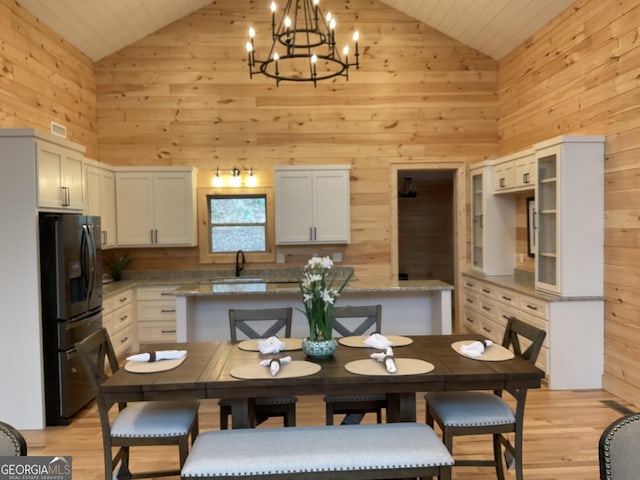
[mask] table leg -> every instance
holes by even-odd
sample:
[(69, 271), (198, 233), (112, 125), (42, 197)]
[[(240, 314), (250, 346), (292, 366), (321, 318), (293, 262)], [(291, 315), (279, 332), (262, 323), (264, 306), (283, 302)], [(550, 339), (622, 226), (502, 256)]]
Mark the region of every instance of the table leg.
[(232, 429), (245, 428), (251, 428), (251, 426), (255, 425), (255, 399), (251, 398), (239, 398), (230, 400), (232, 413)]
[(399, 393), (387, 394), (387, 423), (400, 422), (416, 422), (416, 395), (412, 392), (407, 393)]

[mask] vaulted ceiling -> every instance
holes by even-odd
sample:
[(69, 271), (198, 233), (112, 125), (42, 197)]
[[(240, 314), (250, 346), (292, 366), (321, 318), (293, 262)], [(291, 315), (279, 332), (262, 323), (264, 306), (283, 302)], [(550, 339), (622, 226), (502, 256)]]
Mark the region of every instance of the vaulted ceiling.
[[(94, 60), (99, 60), (208, 4), (210, 0), (19, 0), (19, 4)], [(572, 4), (574, 0), (379, 0), (386, 4), (497, 60), (501, 58)], [(337, 0), (323, 0), (325, 5)]]

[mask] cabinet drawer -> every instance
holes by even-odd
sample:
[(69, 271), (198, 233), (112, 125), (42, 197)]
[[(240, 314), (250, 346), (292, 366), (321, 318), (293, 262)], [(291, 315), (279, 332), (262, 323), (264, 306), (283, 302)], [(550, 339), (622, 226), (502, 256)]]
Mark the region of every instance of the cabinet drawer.
[(531, 314), (544, 319), (548, 319), (548, 302), (543, 300), (528, 296), (524, 295), (520, 295), (520, 308), (523, 312)]
[(169, 301), (143, 302), (138, 302), (138, 322), (154, 321), (161, 320), (167, 321), (172, 320), (175, 324), (176, 314), (176, 307), (175, 300)]
[(119, 356), (128, 351), (131, 347), (133, 343), (133, 324), (129, 324), (112, 335), (111, 334), (111, 339), (116, 355)]
[(176, 299), (172, 292), (179, 286), (173, 285), (169, 286), (165, 285), (164, 286), (144, 287), (137, 289), (137, 301), (146, 301), (168, 300)]
[(518, 318), (518, 319), (545, 331), (547, 334), (542, 345), (548, 346), (549, 342), (548, 325), (547, 321), (538, 317), (526, 313), (521, 310), (502, 305), (500, 308), (500, 317), (504, 322), (506, 327), (507, 318), (512, 316)]
[(489, 339), (498, 344), (500, 344), (504, 335), (504, 325), (502, 325), (497, 321), (495, 321), (486, 317), (482, 317), (482, 325), (480, 333)]
[(479, 296), (472, 290), (465, 288), (464, 291), (464, 304), (466, 308), (471, 308), (479, 310), (481, 308), (480, 303)]
[(493, 285), (483, 282), (478, 285), (479, 289), (479, 293), (483, 296), (493, 299), (499, 299), (499, 288)]
[(480, 282), (472, 278), (465, 278), (464, 281), (464, 286), (465, 290), (467, 290), (475, 292), (479, 292), (480, 290), (479, 286)]
[(117, 294), (111, 295), (110, 297), (112, 304), (112, 309), (114, 310), (125, 305), (131, 304), (133, 300), (133, 291), (129, 289)]
[(132, 324), (133, 320), (133, 305), (130, 303), (126, 305), (113, 311), (111, 319), (112, 331), (117, 332), (122, 329)]
[(480, 309), (483, 314), (484, 315), (492, 319), (497, 319), (498, 315), (498, 305), (496, 301), (492, 298), (484, 296), (479, 296), (480, 304)]
[(475, 333), (482, 333), (482, 320), (479, 314), (473, 310), (465, 307), (464, 312), (464, 326), (467, 331)]
[(110, 297), (104, 297), (103, 300), (103, 316), (108, 315), (112, 312), (113, 308), (112, 296), (108, 296)]
[(175, 321), (149, 321), (147, 322), (141, 322), (137, 324), (138, 342), (141, 343), (155, 343), (176, 342), (176, 328)]
[(520, 304), (520, 298), (519, 294), (507, 289), (499, 288), (497, 292), (497, 298), (501, 303), (512, 306), (517, 309)]

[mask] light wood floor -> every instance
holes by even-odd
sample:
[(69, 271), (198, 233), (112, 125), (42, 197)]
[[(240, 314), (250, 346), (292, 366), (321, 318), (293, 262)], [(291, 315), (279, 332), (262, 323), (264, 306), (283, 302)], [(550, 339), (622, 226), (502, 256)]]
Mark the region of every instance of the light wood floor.
[[(524, 471), (526, 480), (586, 480), (599, 478), (597, 445), (602, 429), (623, 414), (606, 403), (612, 401), (624, 407), (634, 410), (632, 406), (601, 390), (585, 391), (553, 391), (543, 388), (530, 391), (525, 418)], [(101, 434), (95, 404), (91, 403), (68, 427), (50, 427), (42, 431), (23, 431), (28, 443), (29, 455), (51, 455), (72, 456), (73, 476), (74, 480), (90, 480), (103, 478), (103, 468)], [(162, 465), (177, 464), (177, 449), (165, 447), (152, 447), (132, 451), (133, 469), (152, 469)], [(297, 409), (298, 425), (324, 425), (324, 406), (320, 397), (300, 397)], [(454, 446), (456, 456), (469, 456), (477, 453), (491, 455), (490, 438), (486, 437), (461, 437)], [(454, 479), (485, 480), (496, 479), (492, 468), (454, 467)], [(218, 408), (215, 400), (204, 400), (201, 409), (201, 431), (218, 428)], [(424, 421), (424, 396), (418, 395), (418, 421)], [(258, 428), (266, 428), (280, 425), (274, 418)], [(248, 445), (246, 458), (249, 462), (252, 447)]]

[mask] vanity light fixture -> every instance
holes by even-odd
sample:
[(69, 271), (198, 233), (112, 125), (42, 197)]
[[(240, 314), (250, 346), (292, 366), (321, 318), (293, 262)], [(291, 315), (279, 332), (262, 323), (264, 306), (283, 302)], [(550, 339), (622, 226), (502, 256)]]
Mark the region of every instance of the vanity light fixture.
[(235, 166), (229, 171), (229, 175), (225, 175), (221, 174), (219, 167), (216, 167), (216, 172), (212, 179), (212, 186), (216, 188), (221, 188), (225, 187), (238, 188), (242, 186), (253, 188), (257, 186), (258, 182), (257, 177), (254, 173), (253, 166), (248, 170), (246, 175), (242, 176), (242, 170)]

